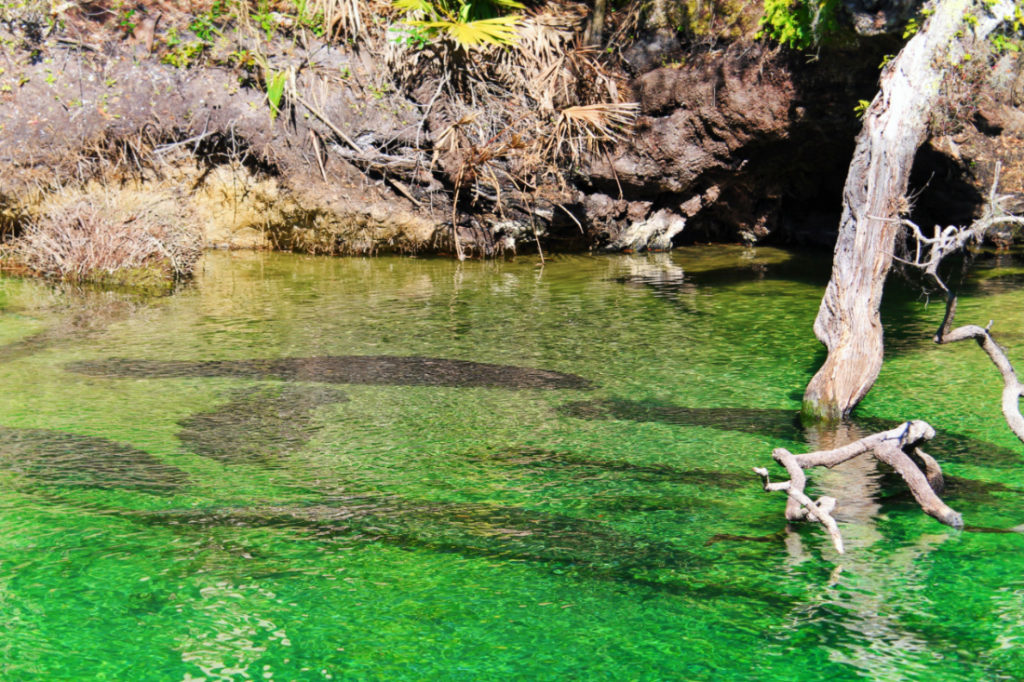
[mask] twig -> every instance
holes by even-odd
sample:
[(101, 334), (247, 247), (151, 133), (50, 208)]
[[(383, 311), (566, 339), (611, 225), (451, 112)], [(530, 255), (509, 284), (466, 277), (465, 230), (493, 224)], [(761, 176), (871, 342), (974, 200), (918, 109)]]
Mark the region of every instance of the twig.
[(296, 92), (292, 92), (291, 95), (297, 102), (301, 104), (312, 113), (326, 125), (343, 141), (361, 156), (366, 157), (366, 152), (361, 148), (345, 133), (337, 126), (323, 113), (316, 107), (301, 96)]

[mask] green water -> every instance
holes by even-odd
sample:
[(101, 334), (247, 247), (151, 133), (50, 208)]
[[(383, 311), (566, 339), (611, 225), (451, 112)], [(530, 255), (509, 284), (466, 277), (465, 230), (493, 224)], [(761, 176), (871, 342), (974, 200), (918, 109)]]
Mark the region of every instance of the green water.
[[(1024, 676), (1024, 535), (998, 532), (1024, 523), (1024, 452), (998, 414), (999, 377), (976, 346), (933, 347), (928, 340), (942, 309), (892, 292), (887, 301), (889, 356), (878, 384), (843, 434), (804, 431), (796, 422), (800, 393), (821, 354), (809, 331), (827, 273), (827, 257), (707, 247), (648, 256), (556, 258), (541, 269), (534, 262), (466, 263), (416, 259), (335, 260), (283, 255), (209, 254), (195, 283), (171, 297), (146, 302), (118, 293), (60, 291), (37, 282), (0, 279), (0, 678), (5, 680), (628, 679), (1018, 679)], [(941, 434), (930, 449), (949, 475), (947, 502), (966, 518), (965, 532), (944, 527), (918, 510), (899, 479), (868, 462), (812, 474), (814, 491), (836, 495), (848, 554), (838, 557), (820, 527), (785, 528), (782, 496), (765, 494), (749, 468), (769, 464), (772, 447), (808, 448), (892, 425), (908, 417), (928, 420)], [(997, 320), (994, 330), (1015, 358), (1024, 354), (1024, 278), (1005, 263), (984, 262), (959, 309), (962, 323)]]

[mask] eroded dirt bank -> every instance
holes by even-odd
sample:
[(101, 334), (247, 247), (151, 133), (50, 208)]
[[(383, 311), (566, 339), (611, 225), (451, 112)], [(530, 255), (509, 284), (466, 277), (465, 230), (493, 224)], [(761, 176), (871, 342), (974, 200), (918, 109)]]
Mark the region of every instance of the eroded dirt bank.
[[(10, 16), (3, 27), (4, 72), (0, 73), (0, 221), (8, 235), (59, 204), (63, 192), (144, 195), (172, 202), (201, 226), (208, 246), (268, 247), (341, 254), (394, 252), (487, 255), (538, 250), (666, 248), (695, 240), (831, 244), (843, 179), (858, 127), (855, 105), (874, 96), (878, 62), (900, 46), (885, 36), (861, 40), (856, 48), (830, 51), (816, 60), (746, 41), (688, 46), (674, 36), (645, 34), (609, 61), (573, 54), (586, 17), (579, 11), (533, 10), (525, 27), (544, 40), (532, 66), (510, 57), (503, 73), (494, 50), (454, 52), (428, 47), (417, 52), (387, 42), (385, 29), (374, 39), (334, 39), (281, 25), (255, 33), (237, 18), (219, 16), (215, 34), (202, 35), (200, 3), (188, 14), (165, 3), (139, 2), (126, 20), (124, 4), (68, 3), (60, 14)], [(916, 209), (924, 218), (948, 222), (967, 218), (987, 188), (996, 159), (1003, 159), (1003, 191), (1020, 192), (1021, 89), (1018, 64), (1007, 56), (992, 71), (972, 76), (989, 87), (949, 99), (969, 115), (941, 124), (918, 161)], [(613, 110), (629, 117), (602, 137), (582, 119), (609, 115)], [(181, 46), (199, 45), (194, 56)], [(282, 84), (276, 103), (272, 84)]]

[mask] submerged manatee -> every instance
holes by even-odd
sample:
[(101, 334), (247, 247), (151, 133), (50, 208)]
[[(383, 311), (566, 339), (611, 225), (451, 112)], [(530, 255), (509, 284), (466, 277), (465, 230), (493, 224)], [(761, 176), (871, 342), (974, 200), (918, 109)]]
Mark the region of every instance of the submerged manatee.
[[(796, 442), (807, 442), (805, 429), (799, 424), (799, 415), (794, 411), (777, 409), (717, 408), (698, 408), (646, 401), (633, 401), (622, 399), (571, 402), (561, 408), (562, 413), (572, 417), (590, 420), (627, 420), (641, 422), (654, 422), (740, 432)], [(960, 462), (992, 467), (1020, 467), (1021, 456), (1018, 452), (961, 434), (951, 433), (937, 427), (938, 435), (928, 443), (927, 450), (942, 462)], [(888, 430), (900, 425), (901, 421), (869, 417), (850, 420), (865, 435)]]
[(636, 570), (652, 571), (664, 569), (685, 572), (701, 563), (692, 553), (642, 537), (622, 534), (598, 522), (510, 507), (477, 503), (422, 501), (384, 495), (327, 496), (307, 504), (172, 510), (157, 512), (128, 512), (131, 517), (144, 522), (199, 527), (223, 526), (292, 528), (310, 533), (313, 537), (346, 544), (383, 543), (402, 547), (506, 559), (576, 565), (587, 573), (606, 577), (630, 574)]
[(713, 559), (648, 537), (620, 532), (604, 523), (520, 508), (476, 503), (427, 501), (373, 494), (326, 497), (304, 504), (130, 512), (123, 515), (138, 522), (173, 526), (206, 534), (211, 527), (272, 527), (295, 530), (321, 541), (350, 546), (381, 543), (405, 548), (516, 562), (525, 561), (549, 565), (573, 579), (593, 579), (644, 586), (660, 592), (716, 598), (724, 594), (757, 599), (772, 608), (786, 609), (789, 602), (765, 587), (760, 579), (751, 583), (728, 583), (717, 573), (708, 573)]
[(276, 386), (241, 392), (231, 401), (212, 411), (193, 415), (179, 422), (183, 428), (178, 437), (191, 452), (226, 463), (239, 463), (270, 465), (281, 460), (304, 445), (315, 436), (320, 429), (315, 420), (316, 409), (320, 406), (344, 402), (349, 399), (338, 390), (330, 387)]
[(722, 488), (738, 488), (749, 484), (750, 476), (745, 474), (699, 469), (688, 469), (662, 464), (636, 464), (624, 461), (607, 460), (586, 457), (573, 453), (527, 448), (500, 452), (489, 455), (473, 457), (483, 463), (509, 466), (526, 473), (537, 473), (555, 471), (563, 471), (577, 478), (588, 475), (607, 473), (642, 482), (706, 486)]
[(384, 356), (319, 356), (303, 358), (193, 361), (169, 361), (118, 359), (79, 362), (69, 365), (70, 370), (84, 374), (123, 378), (235, 377), (261, 380), (302, 381), (347, 384), (503, 388), (508, 389), (586, 389), (591, 384), (580, 376), (545, 370), (441, 358)]
[(0, 467), (32, 478), (47, 485), (98, 488), (105, 489), (116, 488), (156, 494), (173, 494), (188, 484), (188, 476), (178, 468), (165, 463), (148, 453), (124, 444), (100, 438), (42, 429), (20, 429), (0, 427)]

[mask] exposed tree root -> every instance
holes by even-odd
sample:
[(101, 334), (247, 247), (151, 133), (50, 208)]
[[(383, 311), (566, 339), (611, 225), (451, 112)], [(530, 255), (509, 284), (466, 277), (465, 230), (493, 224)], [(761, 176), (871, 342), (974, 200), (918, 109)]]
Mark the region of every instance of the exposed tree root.
[[(963, 528), (962, 516), (946, 505), (938, 496), (943, 487), (941, 468), (932, 457), (919, 448), (919, 444), (934, 437), (936, 432), (925, 421), (912, 420), (890, 430), (870, 435), (838, 448), (796, 455), (783, 448), (773, 450), (773, 458), (787, 470), (791, 480), (775, 483), (770, 482), (768, 469), (759, 467), (753, 469), (760, 476), (766, 491), (786, 491), (788, 496), (785, 517), (790, 522), (809, 520), (818, 522), (825, 526), (838, 553), (844, 554), (843, 541), (836, 521), (831, 515), (837, 504), (836, 499), (824, 496), (813, 502), (805, 493), (806, 476), (803, 470), (819, 466), (832, 467), (869, 452), (879, 460), (891, 466), (907, 483), (914, 497), (926, 513), (943, 523), (957, 529)], [(912, 459), (911, 452), (921, 463), (921, 467)]]

